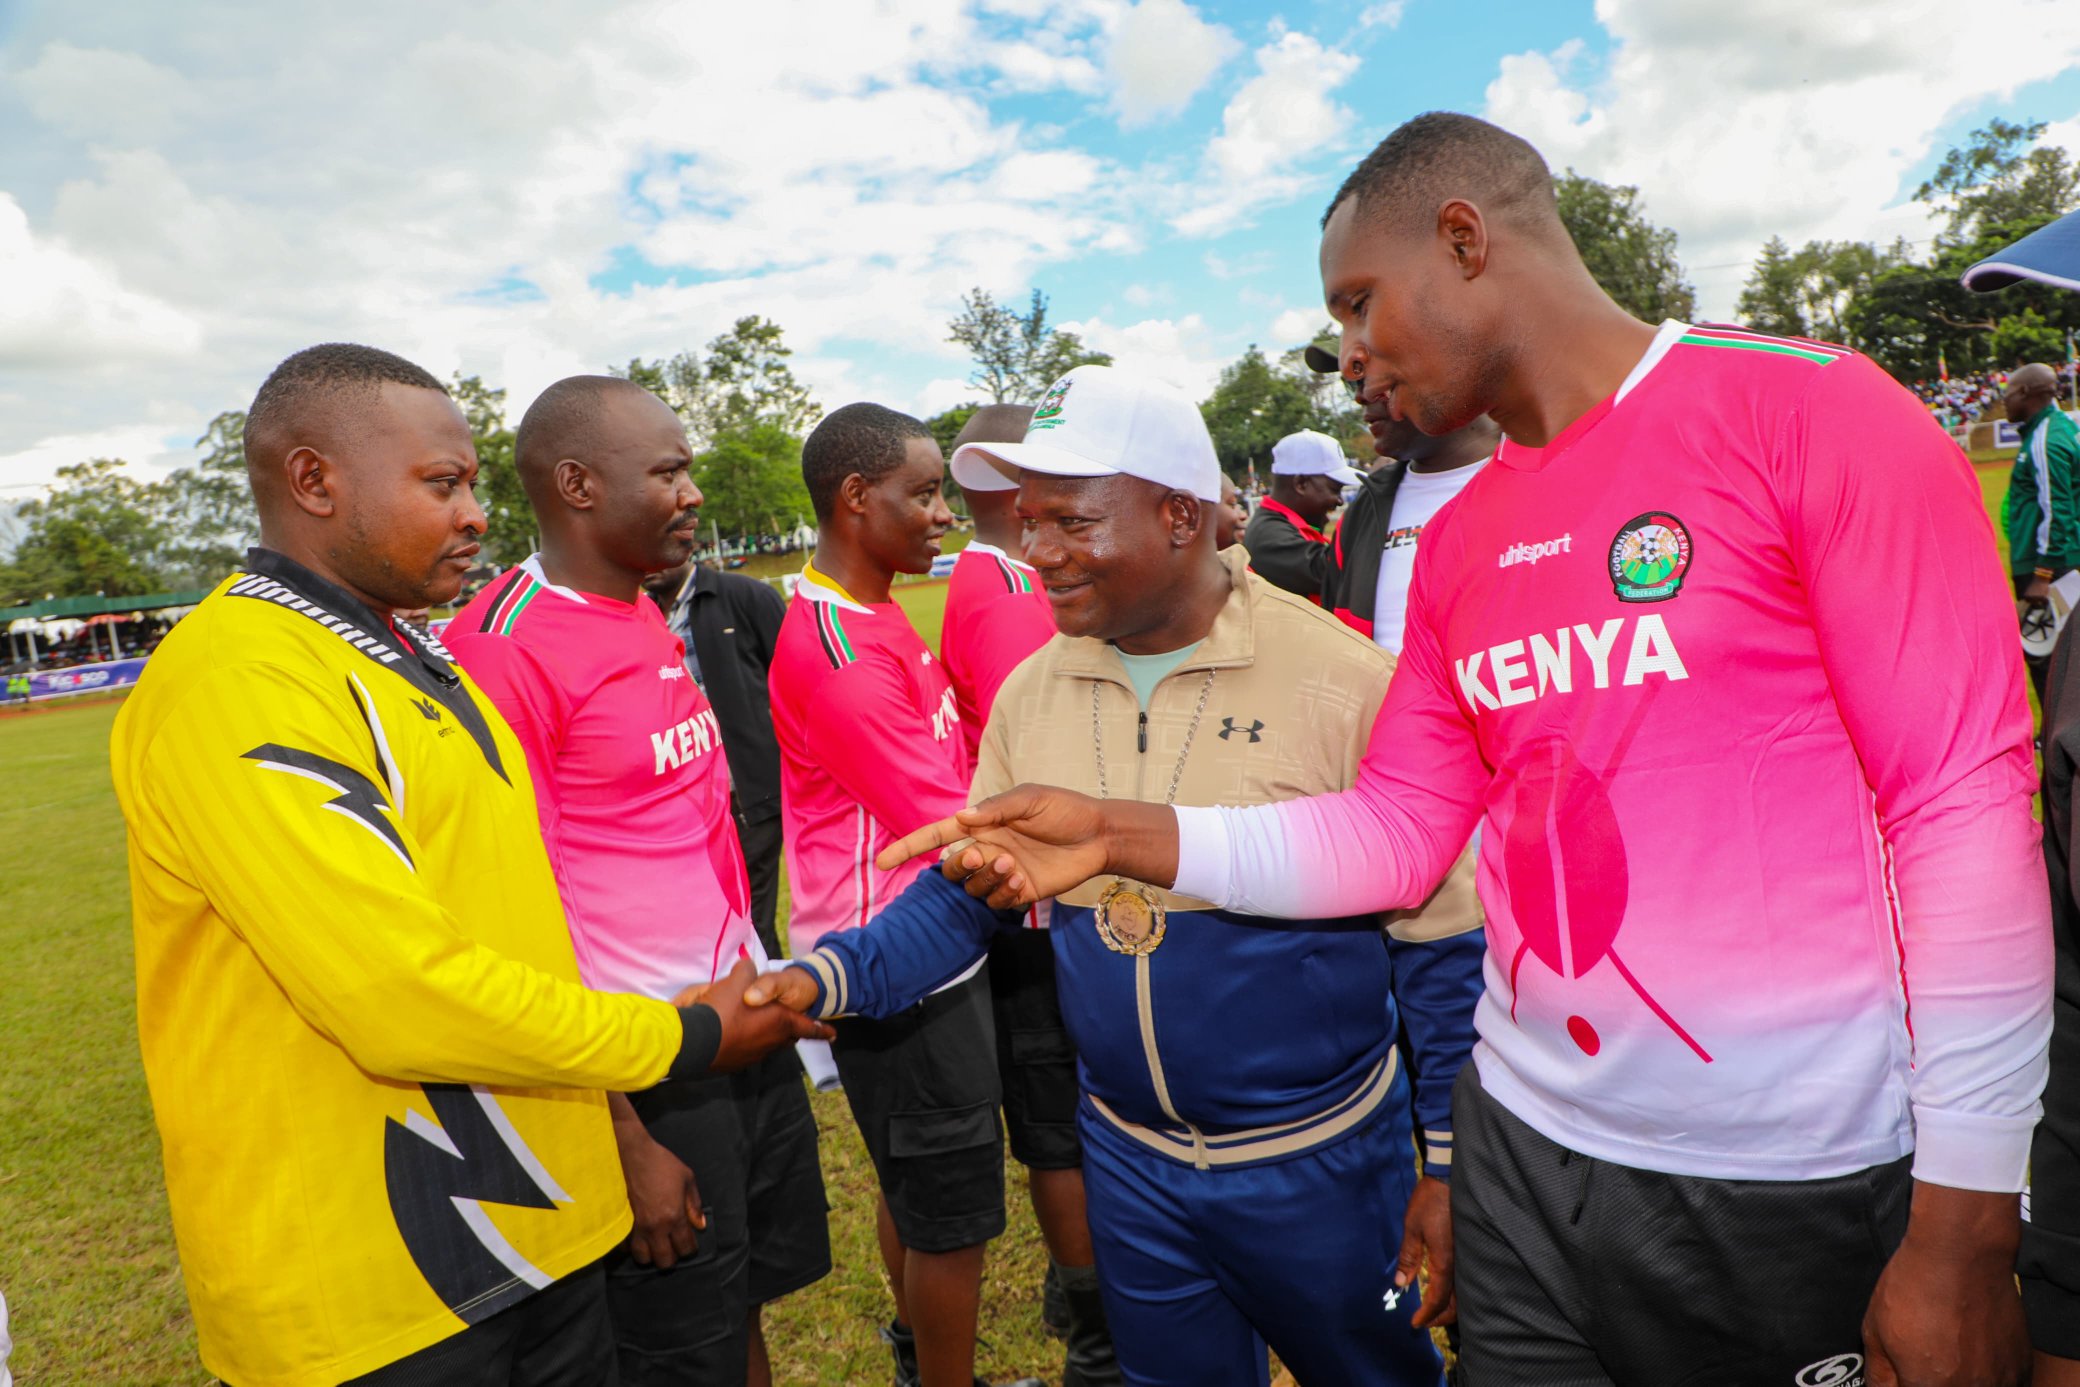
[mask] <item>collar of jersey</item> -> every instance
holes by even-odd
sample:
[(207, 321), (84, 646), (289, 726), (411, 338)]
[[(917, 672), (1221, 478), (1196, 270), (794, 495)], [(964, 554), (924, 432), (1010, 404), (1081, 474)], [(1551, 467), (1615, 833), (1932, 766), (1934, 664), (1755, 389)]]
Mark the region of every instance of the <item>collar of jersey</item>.
[(817, 570), (812, 561), (805, 561), (800, 581), (796, 588), (796, 594), (809, 600), (834, 604), (862, 614), (873, 615), (872, 609), (851, 596), (843, 587)]
[(1327, 537), (1293, 509), (1267, 495), (1259, 503), (1262, 508), (1282, 516), (1300, 532), (1303, 538), (1316, 543), (1326, 542)]
[(570, 588), (553, 583), (547, 578), (541, 563), (541, 556), (538, 550), (520, 563), (518, 567), (525, 571), (542, 587), (551, 592), (584, 605), (590, 605), (586, 596)]
[(1520, 471), (1537, 471), (1586, 436), (1625, 400), (1665, 358), (1691, 325), (1670, 318), (1660, 325), (1650, 345), (1615, 392), (1569, 424), (1543, 448), (1534, 449), (1514, 444), (1506, 437), (1501, 440), (1491, 460)]
[(279, 552), (256, 546), (248, 549), (242, 571), (272, 579), (313, 605), (358, 627), (368, 638), (415, 662), (417, 666), (447, 687), (460, 682), (443, 646), (437, 649), (431, 636), (416, 641), (402, 634), (391, 621), (380, 616), (347, 591)]
[(980, 540), (972, 540), (960, 553), (976, 553), (1001, 559), (1037, 576), (1037, 569), (1020, 558)]

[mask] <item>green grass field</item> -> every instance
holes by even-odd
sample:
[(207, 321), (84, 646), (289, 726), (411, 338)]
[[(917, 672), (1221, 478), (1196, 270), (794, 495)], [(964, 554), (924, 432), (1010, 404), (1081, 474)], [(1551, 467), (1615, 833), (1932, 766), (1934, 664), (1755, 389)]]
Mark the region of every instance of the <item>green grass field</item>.
[[(108, 736), (119, 702), (107, 700), (0, 717), (0, 760), (8, 793), (0, 803), (0, 955), (9, 961), (0, 999), (0, 1286), (8, 1300), (17, 1348), (10, 1365), (24, 1387), (69, 1387), (73, 1384), (201, 1384), (209, 1380), (196, 1359), (160, 1178), (158, 1146), (137, 1053), (123, 837), (106, 767)], [(886, 1360), (873, 1330), (890, 1313), (872, 1232), (873, 1176), (841, 1095), (817, 1095), (813, 1101), (821, 1133), (836, 1269), (830, 1278), (774, 1308), (767, 1321), (778, 1381), (791, 1384), (854, 1384), (883, 1380)], [(1058, 1380), (1061, 1350), (1038, 1329), (1038, 1286), (1045, 1258), (1015, 1163), (1010, 1171), (1010, 1230), (992, 1248), (984, 1290), (982, 1372), (999, 1379), (1031, 1373)], [(944, 584), (899, 587), (897, 596), (927, 639), (936, 645), (943, 612)], [(1989, 511), (1997, 515), (2007, 478), (2004, 465), (1979, 468)]]

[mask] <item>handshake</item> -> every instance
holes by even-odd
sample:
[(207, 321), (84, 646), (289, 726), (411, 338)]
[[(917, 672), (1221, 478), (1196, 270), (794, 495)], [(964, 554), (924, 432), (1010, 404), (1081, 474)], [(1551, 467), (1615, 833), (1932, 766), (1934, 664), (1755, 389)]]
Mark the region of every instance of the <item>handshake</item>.
[(742, 958), (724, 978), (685, 989), (672, 1000), (675, 1006), (683, 1008), (699, 1004), (714, 1010), (720, 1023), (720, 1042), (708, 1071), (722, 1074), (745, 1069), (779, 1048), (805, 1039), (828, 1040), (835, 1034), (830, 1027), (803, 1014), (815, 1002), (817, 987), (804, 971), (790, 967), (778, 973), (762, 975), (750, 960)]

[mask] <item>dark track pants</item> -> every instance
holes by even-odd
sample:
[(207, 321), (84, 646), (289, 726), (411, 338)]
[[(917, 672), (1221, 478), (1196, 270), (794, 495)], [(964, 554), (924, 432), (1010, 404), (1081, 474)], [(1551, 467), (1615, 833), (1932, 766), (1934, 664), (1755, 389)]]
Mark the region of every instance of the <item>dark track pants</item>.
[(1295, 1157), (1262, 1165), (1199, 1170), (1147, 1150), (1084, 1106), (1081, 1125), (1089, 1219), (1105, 1308), (1125, 1379), (1138, 1387), (1263, 1387), (1268, 1382), (1267, 1343), (1306, 1387), (1434, 1387), (1442, 1380), (1442, 1361), (1427, 1333), (1409, 1325), (1420, 1295), (1405, 1292), (1386, 1308), (1414, 1176), (1405, 1082), (1400, 1078), (1376, 1119), (1339, 1140)]

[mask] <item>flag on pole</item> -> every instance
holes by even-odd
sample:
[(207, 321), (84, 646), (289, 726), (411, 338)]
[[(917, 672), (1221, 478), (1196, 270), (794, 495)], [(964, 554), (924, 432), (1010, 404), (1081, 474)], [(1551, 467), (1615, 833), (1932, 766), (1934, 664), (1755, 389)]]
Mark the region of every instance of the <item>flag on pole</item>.
[(1947, 364), (1943, 351), (1939, 348), (1938, 358), (1939, 372), (1939, 378), (1946, 383), (1949, 379)]

